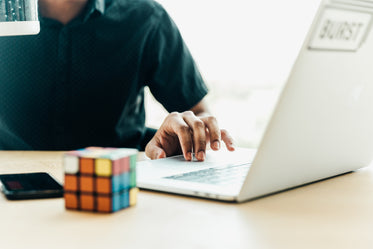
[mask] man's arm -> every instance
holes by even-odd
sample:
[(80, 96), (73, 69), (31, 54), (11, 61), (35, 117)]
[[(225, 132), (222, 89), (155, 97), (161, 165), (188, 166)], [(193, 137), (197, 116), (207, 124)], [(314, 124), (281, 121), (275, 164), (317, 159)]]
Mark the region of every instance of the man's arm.
[(221, 146), (221, 139), (226, 145), (228, 150), (233, 151), (234, 149), (233, 140), (227, 131), (219, 128), (216, 118), (211, 115), (204, 100), (203, 100), (188, 111), (182, 113), (176, 112), (170, 113), (166, 118), (151, 141), (146, 146), (145, 151), (147, 156), (152, 159), (157, 159), (179, 154), (183, 154), (185, 159), (189, 161), (192, 160), (192, 152), (194, 152), (196, 157), (199, 161), (203, 161), (205, 159), (206, 151), (206, 146), (210, 141), (212, 150), (219, 150)]

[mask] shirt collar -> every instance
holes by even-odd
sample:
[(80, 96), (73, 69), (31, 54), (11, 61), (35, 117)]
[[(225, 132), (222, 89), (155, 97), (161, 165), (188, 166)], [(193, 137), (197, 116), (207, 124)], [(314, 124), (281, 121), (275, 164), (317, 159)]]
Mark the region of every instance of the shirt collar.
[(95, 0), (94, 2), (94, 6), (96, 10), (97, 10), (102, 14), (104, 14), (105, 10), (105, 0)]
[(87, 7), (87, 10), (84, 16), (84, 22), (88, 20), (95, 11), (99, 12), (100, 14), (104, 14), (105, 10), (105, 0), (89, 0)]

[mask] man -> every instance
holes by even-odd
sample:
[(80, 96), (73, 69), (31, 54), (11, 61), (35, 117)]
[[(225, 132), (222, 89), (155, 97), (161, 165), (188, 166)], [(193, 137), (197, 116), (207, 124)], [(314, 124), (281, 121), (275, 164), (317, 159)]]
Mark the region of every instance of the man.
[[(219, 129), (216, 119), (209, 114), (204, 100), (207, 90), (195, 64), (175, 25), (162, 7), (151, 0), (39, 0), (41, 31), (38, 36), (0, 37), (0, 146), (7, 149), (69, 150), (92, 145), (145, 148), (146, 156), (155, 159), (182, 153), (187, 161), (192, 159), (191, 153), (195, 151), (197, 160), (203, 161), (205, 157), (206, 144), (210, 141), (212, 149), (218, 150), (223, 140), (229, 150), (234, 150), (232, 139), (226, 131)], [(145, 117), (143, 88), (148, 85), (155, 97), (171, 113), (156, 133), (144, 126)]]

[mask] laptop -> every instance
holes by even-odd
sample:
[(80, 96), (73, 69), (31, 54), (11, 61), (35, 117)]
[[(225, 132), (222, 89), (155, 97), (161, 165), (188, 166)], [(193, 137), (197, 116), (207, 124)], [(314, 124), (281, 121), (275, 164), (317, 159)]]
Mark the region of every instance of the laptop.
[(296, 61), (275, 107), (259, 146), (257, 150), (239, 149), (235, 152), (221, 151), (208, 151), (205, 162), (186, 162), (181, 155), (164, 159), (143, 161), (137, 164), (138, 184), (139, 188), (227, 201), (240, 202), (246, 201), (356, 170), (369, 165), (373, 157), (373, 41), (372, 27), (373, 0), (323, 0), (321, 4)]
[(40, 31), (40, 25), (38, 19), (38, 0), (20, 0), (16, 1), (0, 0), (0, 36), (8, 36), (31, 35), (37, 35)]

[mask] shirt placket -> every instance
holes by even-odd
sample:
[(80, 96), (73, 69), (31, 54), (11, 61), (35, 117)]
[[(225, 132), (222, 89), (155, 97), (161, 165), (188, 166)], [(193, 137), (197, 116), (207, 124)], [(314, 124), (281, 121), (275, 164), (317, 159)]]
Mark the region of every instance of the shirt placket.
[(71, 42), (70, 35), (68, 27), (64, 26), (59, 33), (57, 49), (58, 47), (57, 56), (58, 60), (57, 67), (56, 83), (55, 106), (55, 119), (54, 121), (55, 145), (59, 147), (59, 148), (67, 146), (66, 128), (67, 122), (67, 114), (68, 98), (70, 75), (70, 52), (71, 48), (70, 43)]

